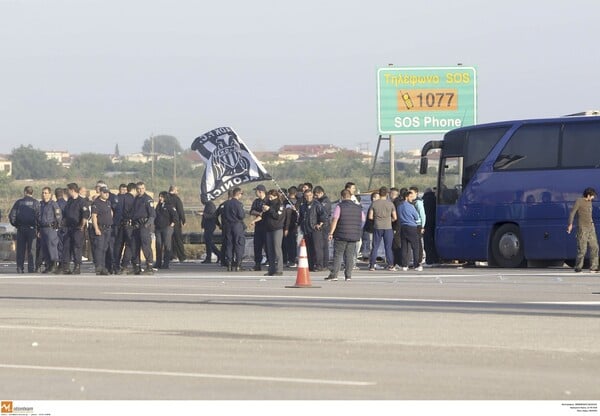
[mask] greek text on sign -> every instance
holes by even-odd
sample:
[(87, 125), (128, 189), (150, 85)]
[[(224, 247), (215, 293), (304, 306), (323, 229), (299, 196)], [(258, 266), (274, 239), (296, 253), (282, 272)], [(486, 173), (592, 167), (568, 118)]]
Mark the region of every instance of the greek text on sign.
[(378, 70), (378, 125), (380, 134), (431, 133), (436, 132), (443, 133), (451, 129), (476, 123), (476, 76), (474, 68), (466, 67), (440, 67), (438, 68), (382, 68)]

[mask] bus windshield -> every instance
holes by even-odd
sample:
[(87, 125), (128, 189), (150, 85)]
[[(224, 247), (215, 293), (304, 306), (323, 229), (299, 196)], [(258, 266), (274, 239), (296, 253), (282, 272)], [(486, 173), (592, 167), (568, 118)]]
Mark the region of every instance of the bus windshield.
[(446, 205), (456, 203), (462, 191), (463, 177), (463, 156), (457, 157), (447, 157), (442, 159), (439, 181), (439, 187), (440, 191), (439, 196), (439, 204)]

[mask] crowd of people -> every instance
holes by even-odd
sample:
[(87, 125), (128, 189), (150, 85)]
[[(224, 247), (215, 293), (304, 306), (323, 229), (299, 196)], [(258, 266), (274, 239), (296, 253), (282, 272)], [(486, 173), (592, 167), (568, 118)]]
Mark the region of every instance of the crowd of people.
[[(354, 183), (348, 182), (333, 203), (322, 187), (306, 183), (286, 189), (267, 189), (262, 183), (254, 188), (255, 197), (249, 210), (247, 219), (242, 202), (243, 191), (239, 186), (230, 190), (227, 199), (217, 207), (213, 201), (205, 201), (202, 224), (206, 246), (206, 257), (203, 263), (211, 263), (213, 254), (227, 271), (241, 271), (245, 248), (247, 222), (253, 230), (253, 271), (262, 271), (265, 252), (267, 268), (265, 276), (282, 276), (284, 267), (296, 267), (299, 242), (303, 239), (306, 245), (309, 270), (315, 272), (330, 271), (325, 280), (336, 280), (343, 264), (345, 280), (350, 280), (358, 259), (368, 260), (370, 272), (379, 269), (394, 271), (400, 268), (406, 272), (410, 267), (422, 272), (424, 264), (428, 266), (435, 265), (438, 261), (433, 242), (433, 227), (426, 227), (427, 220), (434, 221), (435, 211), (435, 197), (431, 189), (427, 189), (422, 198), (418, 196), (418, 189), (414, 187), (401, 189), (381, 187), (378, 191), (372, 193), (370, 206), (364, 209)], [(214, 234), (218, 227), (222, 232), (222, 244), (220, 250), (214, 243)], [(380, 265), (379, 249), (383, 242), (385, 267)], [(329, 253), (330, 241), (333, 246), (333, 260)]]
[[(204, 201), (201, 224), (206, 250), (204, 264), (212, 263), (213, 256), (229, 271), (242, 271), (248, 225), (252, 228), (254, 272), (264, 270), (266, 276), (282, 276), (284, 268), (297, 268), (300, 241), (305, 241), (309, 269), (313, 272), (329, 272), (324, 280), (337, 280), (342, 268), (345, 280), (350, 280), (359, 260), (364, 261), (368, 270), (407, 271), (411, 268), (418, 272), (438, 264), (439, 260), (434, 242), (436, 199), (432, 189), (427, 188), (421, 198), (417, 186), (403, 189), (382, 187), (370, 194), (370, 201), (362, 201), (354, 182), (348, 182), (332, 202), (322, 186), (314, 186), (308, 182), (285, 189), (267, 189), (262, 183), (253, 188), (254, 198), (248, 211), (244, 209), (242, 188), (238, 187), (229, 190), (227, 199), (216, 206), (213, 201)], [(16, 228), (16, 257), (17, 273), (80, 274), (83, 259), (92, 258), (96, 275), (127, 274), (152, 274), (159, 269), (169, 269), (174, 258), (183, 263), (186, 259), (182, 228), (186, 222), (183, 204), (175, 185), (159, 193), (157, 204), (147, 192), (144, 182), (121, 184), (114, 194), (104, 181), (98, 181), (93, 193), (73, 182), (55, 189), (43, 187), (39, 199), (35, 197), (33, 187), (25, 186), (22, 197), (14, 203), (8, 215), (9, 222)], [(572, 232), (575, 216), (579, 221), (577, 237), (578, 247), (575, 271), (581, 273), (586, 253), (589, 247), (592, 273), (598, 273), (598, 245), (592, 217), (591, 201), (597, 196), (594, 188), (586, 188), (571, 210), (567, 231)], [(219, 247), (215, 242), (214, 233), (221, 229), (222, 242)], [(330, 259), (330, 245), (334, 255)]]
[[(185, 215), (177, 187), (173, 185), (167, 191), (159, 192), (157, 205), (146, 191), (144, 182), (121, 184), (117, 193), (113, 193), (103, 181), (97, 181), (94, 192), (91, 196), (86, 187), (71, 182), (64, 188), (60, 187), (53, 190), (47, 186), (42, 189), (41, 200), (35, 199), (33, 187), (29, 186), (24, 187), (24, 196), (15, 202), (9, 214), (9, 221), (17, 229), (16, 246), (17, 273), (29, 273), (80, 274), (84, 251), (93, 259), (96, 275), (125, 274), (153, 274), (154, 269), (168, 269), (172, 259), (176, 258), (180, 261), (186, 261), (181, 227), (185, 224)], [(155, 237), (156, 262), (152, 248), (153, 233)]]
[[(253, 228), (253, 271), (265, 270), (267, 276), (281, 276), (284, 269), (296, 267), (299, 246), (302, 239), (306, 244), (309, 269), (314, 272), (329, 272), (325, 280), (336, 280), (343, 267), (345, 280), (350, 280), (358, 260), (367, 261), (369, 270), (422, 270), (425, 259), (430, 266), (438, 262), (433, 243), (433, 227), (426, 227), (427, 221), (434, 222), (435, 197), (429, 188), (420, 199), (416, 187), (399, 189), (382, 187), (371, 195), (370, 204), (362, 203), (354, 183), (348, 182), (332, 202), (323, 187), (305, 183), (285, 189), (267, 189), (262, 183), (253, 188), (254, 196), (250, 209), (246, 211), (242, 202), (243, 190), (237, 187), (230, 190), (227, 199), (217, 207), (213, 201), (205, 201), (201, 224), (207, 253), (202, 263), (211, 263), (214, 255), (219, 263), (229, 271), (243, 271), (247, 226)], [(42, 188), (41, 199), (35, 198), (33, 187), (25, 186), (23, 198), (15, 202), (9, 214), (9, 221), (17, 228), (16, 249), (17, 273), (81, 274), (82, 259), (92, 257), (97, 275), (122, 274), (153, 274), (155, 269), (168, 269), (172, 260), (186, 261), (182, 229), (185, 222), (185, 213), (176, 185), (159, 193), (157, 204), (146, 191), (144, 182), (121, 184), (114, 194), (103, 181), (98, 181), (91, 196), (85, 187), (70, 182), (65, 188)], [(218, 247), (213, 236), (219, 227), (223, 243)], [(333, 247), (333, 258), (330, 259), (330, 243)]]

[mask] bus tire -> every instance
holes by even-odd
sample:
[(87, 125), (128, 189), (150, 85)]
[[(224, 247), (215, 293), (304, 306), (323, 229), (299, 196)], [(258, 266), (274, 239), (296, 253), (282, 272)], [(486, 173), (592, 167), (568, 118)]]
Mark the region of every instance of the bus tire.
[(511, 223), (501, 225), (494, 233), (491, 244), (492, 263), (503, 268), (512, 268), (521, 267), (526, 264), (526, 263), (520, 230), (518, 226)]

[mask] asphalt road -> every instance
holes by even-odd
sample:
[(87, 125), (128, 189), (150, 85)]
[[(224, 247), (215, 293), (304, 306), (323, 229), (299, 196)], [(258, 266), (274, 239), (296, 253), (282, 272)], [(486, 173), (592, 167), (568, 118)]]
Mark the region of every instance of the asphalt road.
[(351, 281), (324, 282), (325, 273), (311, 273), (313, 288), (285, 288), (295, 282), (296, 270), (288, 269), (283, 277), (265, 277), (259, 272), (229, 273), (214, 265), (174, 263), (172, 269), (147, 277), (129, 276), (101, 277), (89, 272), (78, 276), (13, 275), (14, 265), (0, 265), (0, 397), (14, 399), (138, 399), (142, 400), (171, 399), (343, 399), (578, 400), (600, 399), (600, 275), (574, 274), (570, 269), (507, 269), (442, 267), (419, 272), (357, 271)]

